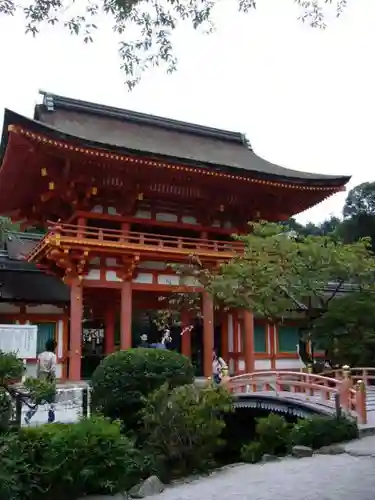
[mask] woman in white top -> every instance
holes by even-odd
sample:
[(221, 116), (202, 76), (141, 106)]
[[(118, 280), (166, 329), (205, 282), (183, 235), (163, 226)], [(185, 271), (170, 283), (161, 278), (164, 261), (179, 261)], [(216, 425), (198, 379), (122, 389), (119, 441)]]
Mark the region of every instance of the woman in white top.
[[(37, 379), (52, 382), (56, 379), (56, 371), (57, 359), (55, 354), (56, 344), (57, 343), (53, 340), (46, 341), (45, 350), (38, 355), (37, 364)], [(25, 419), (25, 424), (29, 424), (32, 418), (38, 410), (38, 406), (33, 407), (35, 408), (29, 410), (26, 414)], [(51, 403), (48, 413), (48, 423), (54, 422), (55, 418), (55, 412), (54, 405), (55, 404)]]
[(222, 371), (227, 369), (227, 365), (223, 359), (223, 358), (219, 357), (215, 350), (214, 349), (212, 356), (212, 369), (213, 379), (216, 384), (220, 384), (222, 380), (223, 373), (224, 372)]

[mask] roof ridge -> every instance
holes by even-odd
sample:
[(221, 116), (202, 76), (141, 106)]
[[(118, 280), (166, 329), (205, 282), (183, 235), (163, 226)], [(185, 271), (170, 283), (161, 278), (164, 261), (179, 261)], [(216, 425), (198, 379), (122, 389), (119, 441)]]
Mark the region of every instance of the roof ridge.
[(35, 108), (34, 119), (39, 120), (39, 114), (38, 110), (40, 106), (52, 112), (56, 109), (65, 109), (87, 113), (102, 116), (125, 120), (140, 124), (160, 127), (179, 132), (183, 132), (237, 143), (249, 147), (249, 141), (243, 133), (226, 130), (192, 123), (131, 110), (127, 109), (104, 105), (96, 103), (66, 97), (41, 90), (39, 92), (43, 97), (43, 103)]

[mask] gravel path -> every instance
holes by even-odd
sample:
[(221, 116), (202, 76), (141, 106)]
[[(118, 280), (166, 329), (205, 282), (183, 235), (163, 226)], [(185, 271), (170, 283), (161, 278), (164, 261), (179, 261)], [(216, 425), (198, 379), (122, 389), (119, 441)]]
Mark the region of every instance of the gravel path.
[(371, 436), (347, 445), (347, 454), (330, 456), (326, 455), (317, 455), (311, 458), (297, 459), (287, 459), (277, 462), (253, 465), (242, 465), (231, 468), (207, 478), (200, 479), (192, 483), (173, 487), (168, 489), (157, 498), (161, 500), (216, 500), (221, 497), (230, 500), (277, 500), (281, 499), (294, 500), (352, 500), (356, 498), (363, 500), (373, 500), (375, 488), (375, 437)]

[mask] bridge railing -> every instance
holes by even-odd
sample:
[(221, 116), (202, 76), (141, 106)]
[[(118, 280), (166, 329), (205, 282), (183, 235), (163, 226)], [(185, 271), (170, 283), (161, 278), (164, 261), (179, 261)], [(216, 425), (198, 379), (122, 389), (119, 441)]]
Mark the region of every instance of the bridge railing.
[(277, 395), (285, 395), (294, 398), (326, 405), (332, 407), (335, 405), (336, 394), (339, 396), (340, 405), (344, 411), (356, 416), (360, 423), (367, 423), (366, 404), (366, 391), (364, 383), (358, 383), (354, 388), (350, 379), (343, 379), (341, 380), (320, 375), (300, 372), (286, 371), (262, 371), (232, 377), (228, 381), (228, 386), (230, 391), (234, 394), (244, 394), (266, 392), (271, 392)]
[(354, 383), (352, 384), (358, 383), (358, 381), (363, 381), (366, 386), (370, 386), (375, 385), (375, 367), (354, 367), (344, 366), (344, 367), (327, 372), (324, 374), (335, 379), (344, 379), (348, 374)]

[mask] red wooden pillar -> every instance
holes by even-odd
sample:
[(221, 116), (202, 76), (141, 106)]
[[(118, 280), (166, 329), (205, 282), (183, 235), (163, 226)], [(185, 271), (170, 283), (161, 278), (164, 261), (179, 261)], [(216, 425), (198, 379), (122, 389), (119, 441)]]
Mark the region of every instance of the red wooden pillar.
[(254, 318), (252, 312), (247, 310), (243, 310), (244, 326), (244, 335), (243, 333), (244, 346), (245, 368), (247, 373), (254, 372), (255, 368), (255, 357), (254, 334)]
[(185, 356), (190, 358), (191, 356), (191, 341), (190, 316), (188, 311), (184, 310), (181, 314), (181, 326), (183, 334), (182, 333), (181, 346), (181, 353)]
[(113, 353), (115, 349), (115, 310), (113, 305), (106, 308), (105, 312), (104, 323), (104, 345), (105, 355)]
[(121, 333), (120, 347), (122, 351), (123, 350), (131, 348), (132, 344), (132, 334), (131, 330), (132, 324), (132, 290), (131, 281), (127, 280), (122, 282), (121, 293), (120, 327)]
[(212, 377), (212, 353), (214, 349), (214, 313), (213, 300), (211, 296), (205, 291), (202, 293), (203, 305), (203, 352), (204, 356), (203, 367), (203, 373), (205, 377)]
[(81, 380), (81, 367), (82, 345), (82, 331), (83, 309), (83, 286), (78, 280), (74, 280), (71, 285), (70, 298), (70, 337), (69, 360), (69, 380), (77, 381)]

